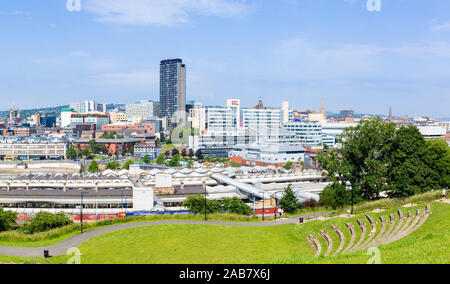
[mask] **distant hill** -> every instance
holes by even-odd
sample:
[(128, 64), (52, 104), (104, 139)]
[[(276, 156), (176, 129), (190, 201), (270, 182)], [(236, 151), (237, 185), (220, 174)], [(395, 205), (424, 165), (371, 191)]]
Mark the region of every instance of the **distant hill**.
[[(20, 110), (20, 116), (22, 120), (26, 119), (35, 114), (44, 114), (50, 116), (59, 116), (61, 111), (61, 109), (69, 107), (68, 105), (62, 105), (64, 106), (48, 107), (44, 108), (28, 109)], [(5, 111), (0, 111), (0, 116), (4, 115), (9, 113), (9, 110)]]

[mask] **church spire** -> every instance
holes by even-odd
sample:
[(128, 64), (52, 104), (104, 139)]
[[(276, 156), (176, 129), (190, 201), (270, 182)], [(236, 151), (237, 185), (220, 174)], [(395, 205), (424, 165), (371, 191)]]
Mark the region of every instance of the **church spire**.
[(392, 122), (392, 107), (390, 107), (389, 111), (388, 122)]

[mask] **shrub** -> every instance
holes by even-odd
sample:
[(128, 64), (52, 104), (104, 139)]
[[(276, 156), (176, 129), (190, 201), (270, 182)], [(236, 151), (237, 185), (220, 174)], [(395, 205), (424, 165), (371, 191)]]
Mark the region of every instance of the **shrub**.
[(306, 209), (313, 209), (317, 207), (319, 206), (317, 205), (319, 205), (317, 201), (313, 199), (310, 199), (302, 203), (301, 204), (301, 208)]
[(5, 211), (1, 206), (0, 208), (0, 232), (5, 231), (12, 229), (15, 225), (16, 217), (16, 213), (9, 211)]
[(222, 207), (225, 212), (233, 214), (246, 215), (251, 215), (253, 211), (251, 207), (246, 204), (240, 199), (236, 197), (231, 197), (233, 198), (225, 198), (222, 202)]
[(53, 214), (48, 212), (38, 212), (34, 217), (29, 223), (24, 224), (21, 229), (25, 234), (31, 234), (39, 232), (43, 232), (58, 228), (72, 224), (72, 221), (64, 215), (64, 213)]

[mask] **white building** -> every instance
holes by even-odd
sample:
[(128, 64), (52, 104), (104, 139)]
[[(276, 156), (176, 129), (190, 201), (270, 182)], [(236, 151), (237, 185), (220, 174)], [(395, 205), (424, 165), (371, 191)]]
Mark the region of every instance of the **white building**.
[(127, 120), (132, 121), (133, 121), (134, 118), (139, 117), (143, 119), (141, 120), (146, 120), (151, 118), (154, 117), (158, 117), (159, 115), (159, 103), (151, 101), (141, 101), (135, 104), (127, 104), (125, 108), (126, 108), (126, 112), (125, 110)]
[(73, 109), (75, 113), (79, 113), (98, 112), (106, 112), (106, 106), (105, 104), (101, 104), (95, 101), (91, 100), (86, 100), (86, 101), (75, 103), (70, 104), (69, 108)]
[(291, 114), (288, 102), (283, 102), (281, 108), (242, 108), (241, 103), (239, 99), (228, 99), (224, 108), (220, 107), (205, 107), (192, 109), (190, 112), (190, 120), (192, 123), (193, 128), (197, 129), (201, 135), (208, 133), (225, 133), (230, 134), (230, 132), (237, 133), (250, 128), (257, 131), (263, 128), (276, 128), (281, 127), (283, 123), (287, 123)]
[(305, 146), (312, 146), (317, 145), (322, 143), (322, 124), (318, 122), (312, 121), (305, 121), (303, 122), (292, 122), (284, 125), (284, 128), (290, 131), (295, 133), (300, 141), (301, 144)]
[(432, 139), (441, 138), (445, 139), (445, 138), (447, 131), (445, 126), (437, 125), (438, 124), (435, 124), (431, 125), (417, 125), (417, 127), (425, 139)]

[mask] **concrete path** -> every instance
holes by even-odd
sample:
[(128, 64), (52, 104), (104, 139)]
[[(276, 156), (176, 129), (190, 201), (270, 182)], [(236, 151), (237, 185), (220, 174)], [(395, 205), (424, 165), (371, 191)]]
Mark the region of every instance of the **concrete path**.
[(50, 256), (57, 256), (66, 254), (69, 249), (79, 246), (86, 241), (96, 236), (109, 232), (125, 229), (140, 227), (160, 225), (214, 225), (240, 227), (260, 227), (275, 226), (289, 224), (294, 224), (298, 223), (300, 217), (303, 217), (304, 219), (333, 214), (333, 212), (329, 212), (325, 213), (313, 213), (284, 219), (265, 222), (251, 223), (226, 222), (212, 221), (197, 221), (181, 220), (163, 221), (145, 222), (121, 224), (94, 229), (85, 232), (71, 237), (57, 244), (45, 247), (16, 247), (0, 246), (0, 255), (24, 257), (43, 257), (43, 250), (49, 250)]

